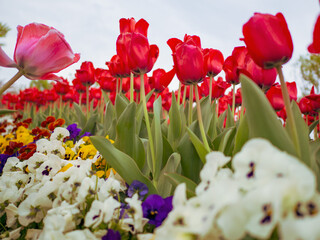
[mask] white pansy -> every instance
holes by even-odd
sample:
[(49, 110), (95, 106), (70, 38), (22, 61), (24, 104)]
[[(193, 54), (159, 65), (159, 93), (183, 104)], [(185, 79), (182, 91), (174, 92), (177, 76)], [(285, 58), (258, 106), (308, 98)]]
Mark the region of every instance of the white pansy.
[(16, 224), (17, 220), (18, 213), (18, 209), (14, 204), (10, 203), (5, 209), (6, 215), (6, 226), (10, 228), (14, 226)]
[(176, 188), (173, 196), (172, 203), (173, 207), (177, 207), (183, 205), (185, 205), (187, 201), (186, 190), (186, 184), (184, 183), (180, 183)]
[(49, 144), (50, 146), (50, 142), (49, 140), (45, 138), (42, 138), (36, 141), (36, 151), (38, 152), (46, 155), (49, 151), (48, 150)]
[(55, 176), (57, 172), (61, 169), (61, 159), (57, 156), (52, 154), (48, 154), (47, 156), (47, 160), (41, 164), (39, 168), (36, 169), (36, 177), (37, 179), (46, 180), (44, 179), (48, 180)]
[(28, 159), (28, 168), (30, 172), (34, 174), (36, 172), (36, 168), (37, 170), (41, 165), (44, 162), (48, 159), (47, 155), (45, 155), (41, 153), (36, 152), (36, 153), (32, 154), (34, 155), (32, 156)]
[[(18, 228), (14, 230), (9, 232), (8, 234), (9, 235), (3, 238), (0, 239), (4, 240), (12, 240), (19, 239), (20, 235), (21, 237), (20, 230), (21, 232), (21, 227)], [(2, 236), (2, 235), (0, 236), (1, 238)]]
[(76, 199), (77, 202), (84, 202), (87, 196), (95, 196), (96, 192), (95, 188), (96, 186), (96, 177), (90, 177), (92, 178), (86, 177), (81, 181), (81, 184), (79, 188), (78, 189), (78, 193)]
[(154, 234), (150, 233), (146, 233), (144, 234), (138, 234), (137, 236), (138, 240), (154, 240)]
[(63, 139), (69, 136), (70, 136), (70, 132), (65, 128), (60, 127), (56, 127), (50, 137), (50, 141), (54, 140), (63, 141)]
[[(127, 209), (127, 213), (129, 217), (130, 218), (124, 218), (123, 220), (123, 224), (122, 228), (126, 229), (134, 233), (138, 233), (143, 231), (143, 228), (145, 224), (146, 224), (148, 220), (144, 218), (143, 217), (143, 213), (141, 203), (143, 202), (137, 198), (140, 198), (136, 192), (132, 197), (133, 198), (126, 198), (125, 200), (129, 205), (129, 209)], [(131, 224), (133, 227), (133, 231), (132, 229)]]
[(65, 234), (63, 239), (68, 240), (99, 240), (102, 238), (97, 238), (89, 229), (85, 229), (83, 230), (77, 230), (70, 232), (69, 232)]
[(21, 161), (16, 157), (9, 157), (3, 169), (3, 173), (9, 172), (8, 173), (20, 171), (23, 171), (26, 166), (26, 161)]
[(89, 211), (86, 215), (85, 220), (85, 226), (87, 227), (92, 226), (92, 228), (97, 228), (101, 222), (107, 223), (111, 220), (113, 219), (115, 210), (120, 207), (120, 203), (111, 197), (110, 197), (103, 202), (97, 201), (99, 200), (94, 200)]
[(124, 191), (126, 188), (121, 182), (116, 179), (113, 173), (113, 171), (110, 171), (110, 174), (108, 178), (102, 184), (99, 190), (98, 195), (99, 199), (102, 200), (103, 200), (109, 197), (110, 196), (116, 197), (117, 195), (120, 191)]

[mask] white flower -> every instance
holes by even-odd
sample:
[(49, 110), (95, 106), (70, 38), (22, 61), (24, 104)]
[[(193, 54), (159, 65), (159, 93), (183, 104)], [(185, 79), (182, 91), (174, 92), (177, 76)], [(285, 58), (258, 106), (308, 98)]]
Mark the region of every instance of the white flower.
[(14, 226), (17, 221), (18, 212), (18, 208), (13, 204), (11, 203), (5, 208), (6, 216), (6, 226), (10, 228)]
[(115, 197), (120, 191), (124, 191), (126, 188), (121, 182), (116, 179), (113, 173), (113, 171), (110, 171), (110, 175), (109, 176), (102, 184), (99, 190), (98, 195), (99, 199), (102, 200), (102, 201), (110, 196), (111, 196)]
[(36, 169), (36, 178), (40, 180), (48, 180), (55, 176), (57, 172), (61, 169), (61, 163), (62, 163), (61, 159), (57, 156), (53, 154), (48, 154), (47, 157), (47, 159), (41, 164), (39, 168)]
[[(143, 218), (143, 213), (141, 203), (143, 202), (138, 199), (138, 197), (139, 197), (137, 193), (132, 196), (132, 198), (126, 198), (125, 200), (129, 205), (129, 209), (127, 209), (129, 217), (130, 218), (124, 218), (123, 220), (123, 224), (122, 228), (130, 231), (134, 233), (140, 232), (144, 231), (143, 230), (144, 225), (149, 221), (147, 219)], [(132, 231), (132, 227), (129, 226), (131, 225), (133, 226), (133, 230)]]
[(94, 200), (89, 211), (86, 215), (85, 220), (85, 226), (88, 227), (92, 226), (92, 228), (97, 228), (102, 222), (107, 223), (113, 218), (115, 210), (120, 207), (120, 203), (111, 197), (110, 197), (103, 202), (98, 201), (100, 200)]
[(41, 153), (36, 152), (36, 153), (32, 154), (34, 155), (32, 156), (28, 159), (28, 168), (30, 172), (30, 173), (34, 173), (36, 172), (36, 168), (37, 170), (41, 165), (44, 162), (48, 159), (47, 155), (45, 155)]
[(10, 172), (12, 172), (23, 171), (26, 166), (26, 161), (21, 161), (16, 157), (12, 157), (8, 158), (6, 163), (3, 169), (3, 173)]
[(97, 238), (89, 229), (86, 229), (82, 230), (77, 230), (70, 232), (66, 233), (63, 239), (68, 240), (99, 240), (102, 238)]
[(50, 141), (55, 140), (57, 140), (62, 142), (64, 138), (69, 137), (67, 136), (71, 136), (70, 135), (69, 131), (65, 128), (60, 127), (56, 127), (50, 137)]

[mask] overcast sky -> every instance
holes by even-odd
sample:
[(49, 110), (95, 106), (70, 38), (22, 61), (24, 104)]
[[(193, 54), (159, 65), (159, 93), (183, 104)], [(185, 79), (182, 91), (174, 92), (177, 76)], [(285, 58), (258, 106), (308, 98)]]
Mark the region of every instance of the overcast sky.
[[(235, 46), (245, 45), (238, 39), (242, 37), (242, 25), (256, 12), (275, 14), (279, 11), (283, 13), (287, 21), (294, 44), (294, 54), (290, 62), (285, 65), (284, 69), (286, 81), (299, 80), (299, 75), (296, 70), (296, 63), (300, 55), (306, 55), (307, 47), (312, 42), (312, 33), (315, 21), (319, 13), (319, 0), (313, 0), (200, 0), (196, 1), (192, 0), (0, 0), (1, 17), (0, 22), (7, 24), (11, 29), (6, 38), (0, 40), (4, 44), (3, 49), (11, 58), (13, 55), (17, 34), (16, 26), (36, 22), (42, 23), (53, 27), (62, 32), (74, 51), (81, 54), (80, 61), (57, 74), (72, 80), (76, 69), (80, 68), (81, 62), (86, 61), (92, 61), (95, 67), (106, 68), (105, 64), (116, 52), (116, 40), (119, 33), (119, 19), (133, 17), (137, 20), (143, 18), (150, 24), (148, 34), (149, 43), (158, 45), (160, 49), (160, 54), (154, 68), (162, 68), (169, 70), (173, 65), (171, 51), (165, 42), (170, 38), (175, 37), (182, 39), (185, 34), (201, 36), (202, 47), (219, 49), (223, 54), (225, 58), (230, 55)], [(0, 68), (0, 81), (8, 80), (18, 70)], [(27, 86), (30, 81), (23, 77), (14, 85), (21, 86)], [(172, 85), (177, 87), (177, 82)]]

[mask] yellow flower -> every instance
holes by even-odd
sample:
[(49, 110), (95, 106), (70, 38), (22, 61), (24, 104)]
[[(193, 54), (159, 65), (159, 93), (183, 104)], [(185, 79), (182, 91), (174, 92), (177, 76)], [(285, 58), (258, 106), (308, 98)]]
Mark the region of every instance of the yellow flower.
[(59, 173), (60, 172), (64, 172), (68, 170), (69, 168), (73, 166), (73, 164), (69, 163), (68, 164), (61, 168), (58, 172)]
[(67, 160), (73, 160), (75, 155), (77, 154), (69, 147), (65, 147), (65, 152), (64, 159)]
[(81, 145), (77, 155), (76, 158), (79, 157), (84, 160), (89, 158), (91, 159), (96, 155), (97, 151), (95, 147), (91, 144), (89, 145)]
[(16, 132), (16, 136), (17, 142), (21, 142), (25, 145), (29, 144), (29, 143), (33, 142), (33, 137), (34, 136), (30, 135), (29, 130), (22, 126), (19, 126)]
[(107, 139), (109, 140), (112, 145), (114, 142), (115, 141), (111, 139), (110, 140), (109, 135), (107, 135), (106, 138)]

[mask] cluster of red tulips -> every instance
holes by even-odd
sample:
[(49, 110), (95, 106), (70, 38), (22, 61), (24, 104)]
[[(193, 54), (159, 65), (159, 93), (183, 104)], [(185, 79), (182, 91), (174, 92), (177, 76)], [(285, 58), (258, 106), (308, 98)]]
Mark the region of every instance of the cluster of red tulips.
[[(1, 103), (10, 109), (23, 109), (28, 102), (36, 105), (38, 109), (42, 106), (49, 107), (51, 103), (56, 102), (72, 103), (89, 104), (92, 100), (95, 107), (101, 102), (101, 90), (109, 93), (110, 100), (114, 101), (116, 94), (121, 92), (133, 101), (139, 101), (139, 92), (144, 94), (154, 90), (153, 94), (149, 99), (148, 106), (151, 110), (154, 99), (161, 95), (164, 109), (168, 111), (170, 107), (171, 95), (167, 89), (175, 74), (180, 81), (179, 89), (174, 93), (181, 103), (187, 99), (194, 99), (194, 95), (208, 96), (212, 99), (219, 99), (219, 113), (223, 112), (230, 104), (234, 113), (236, 106), (241, 104), (241, 92), (239, 87), (237, 93), (234, 88), (239, 82), (240, 73), (246, 75), (262, 88), (273, 107), (281, 117), (286, 118), (285, 103), (282, 95), (283, 87), (287, 87), (290, 100), (297, 100), (297, 90), (294, 82), (285, 85), (276, 83), (277, 71), (281, 71), (281, 66), (291, 58), (293, 50), (292, 40), (286, 21), (281, 13), (274, 15), (256, 13), (243, 27), (243, 40), (246, 46), (235, 47), (231, 55), (225, 59), (219, 50), (208, 48), (202, 49), (200, 38), (196, 36), (185, 35), (183, 41), (176, 38), (170, 38), (167, 42), (172, 51), (174, 66), (172, 70), (157, 69), (153, 71), (152, 76), (147, 76), (159, 56), (159, 48), (155, 45), (149, 45), (147, 34), (149, 24), (143, 18), (136, 22), (133, 18), (129, 19), (120, 19), (120, 34), (117, 39), (116, 44), (117, 53), (106, 63), (108, 69), (93, 68), (93, 62), (83, 62), (80, 69), (76, 73), (71, 86), (68, 80), (56, 76), (55, 73), (79, 60), (79, 54), (74, 54), (62, 34), (55, 29), (41, 24), (32, 23), (24, 27), (18, 26), (18, 37), (13, 62), (0, 48), (0, 65), (6, 67), (15, 67), (19, 69), (18, 73), (2, 91), (23, 75), (30, 79), (52, 79), (57, 80), (51, 89), (41, 91), (35, 88), (29, 88), (21, 91), (17, 94), (9, 92), (2, 96)], [(314, 115), (320, 107), (319, 96), (313, 93), (302, 99), (299, 105), (302, 113)], [(320, 51), (319, 17), (315, 27), (313, 43), (307, 48), (312, 54)], [(225, 82), (220, 76), (215, 82), (214, 78), (223, 70), (225, 74)], [(230, 91), (228, 95), (223, 94), (232, 84), (234, 92)], [(202, 81), (201, 87), (196, 85)], [(97, 82), (100, 87), (94, 87)]]

